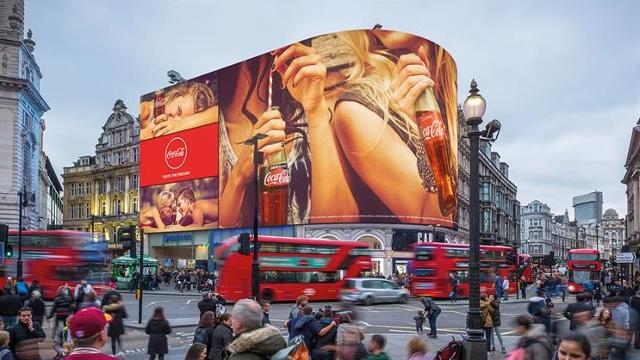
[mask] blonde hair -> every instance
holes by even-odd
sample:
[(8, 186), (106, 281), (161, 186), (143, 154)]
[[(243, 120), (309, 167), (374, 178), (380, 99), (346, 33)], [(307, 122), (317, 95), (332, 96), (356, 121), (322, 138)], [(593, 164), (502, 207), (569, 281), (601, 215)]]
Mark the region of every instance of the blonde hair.
[(428, 351), (428, 346), (426, 342), (421, 338), (417, 336), (414, 336), (410, 338), (410, 339), (407, 343), (407, 348), (408, 356), (410, 357), (414, 354), (419, 353), (426, 354)]
[(0, 346), (8, 346), (10, 338), (10, 335), (8, 331), (3, 331), (0, 331)]
[(217, 99), (211, 89), (206, 84), (199, 82), (194, 82), (192, 83), (185, 83), (178, 85), (167, 92), (166, 97), (166, 102), (167, 104), (173, 101), (177, 98), (187, 95), (191, 95), (196, 103), (194, 107), (196, 113), (207, 109), (208, 108), (217, 104)]
[(158, 208), (160, 208), (166, 203), (170, 201), (172, 202), (175, 201), (175, 196), (173, 192), (166, 190), (162, 190), (158, 195), (156, 199), (156, 204)]
[[(389, 120), (407, 135), (407, 145), (421, 146), (421, 139), (417, 125), (410, 116), (401, 110), (398, 103), (392, 100), (390, 87), (396, 64), (395, 57), (387, 51), (382, 49), (376, 49), (376, 39), (370, 31), (362, 30), (339, 32), (338, 37), (352, 48), (356, 60), (346, 75), (346, 83), (351, 91), (358, 93), (368, 99), (382, 110), (385, 125)], [(458, 135), (457, 122), (458, 118), (457, 99), (456, 65), (450, 54), (441, 47), (435, 44), (426, 48), (429, 59), (435, 59), (434, 63), (430, 64), (430, 70), (434, 83), (434, 94), (444, 107), (442, 114), (446, 120), (450, 148), (451, 174), (457, 174), (457, 149)], [(392, 110), (399, 117), (391, 116)]]

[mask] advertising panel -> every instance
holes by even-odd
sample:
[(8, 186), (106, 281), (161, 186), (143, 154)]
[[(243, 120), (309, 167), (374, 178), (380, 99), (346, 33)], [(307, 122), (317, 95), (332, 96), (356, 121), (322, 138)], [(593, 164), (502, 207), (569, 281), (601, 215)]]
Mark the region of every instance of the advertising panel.
[[(454, 60), (444, 48), (424, 38), (401, 32), (381, 30), (355, 30), (322, 35), (280, 48), (175, 86), (143, 96), (141, 106), (141, 182), (146, 205), (156, 213), (175, 205), (166, 195), (158, 200), (160, 193), (183, 188), (182, 183), (215, 178), (219, 182), (215, 192), (216, 218), (206, 225), (221, 228), (251, 227), (256, 196), (260, 226), (273, 226), (326, 223), (404, 223), (455, 227), (457, 215), (457, 72)], [(254, 166), (254, 143), (263, 157), (256, 172)], [(193, 188), (197, 194), (213, 201), (211, 190)], [(167, 226), (180, 226), (176, 215)], [(253, 187), (257, 172), (258, 188)], [(141, 216), (141, 222), (151, 219)]]

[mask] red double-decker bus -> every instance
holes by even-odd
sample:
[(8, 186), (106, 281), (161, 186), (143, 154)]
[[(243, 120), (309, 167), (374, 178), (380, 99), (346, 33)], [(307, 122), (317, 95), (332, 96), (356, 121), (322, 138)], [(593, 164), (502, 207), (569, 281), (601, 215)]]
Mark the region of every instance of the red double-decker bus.
[[(415, 259), (409, 262), (408, 268), (411, 294), (415, 296), (427, 296), (435, 298), (449, 298), (450, 288), (449, 272), (453, 272), (461, 282), (457, 292), (457, 297), (468, 297), (469, 291), (469, 246), (465, 244), (423, 243), (415, 247)], [(494, 285), (496, 270), (503, 278), (507, 277), (510, 281), (509, 294), (515, 294), (517, 290), (516, 277), (516, 252), (512, 247), (504, 246), (489, 246), (481, 245), (480, 250), (480, 264), (481, 268), (480, 277), (481, 292), (495, 295), (496, 291)]]
[(600, 281), (602, 266), (599, 256), (599, 251), (592, 249), (570, 249), (567, 259), (568, 279), (568, 292), (574, 294), (579, 293), (585, 290), (585, 284), (595, 281)]
[[(346, 278), (360, 277), (362, 272), (371, 271), (371, 262), (367, 244), (359, 242), (303, 238), (295, 238), (268, 236), (259, 236), (260, 285), (260, 297), (273, 301), (294, 301), (298, 296), (305, 294), (312, 300), (337, 300)], [(238, 236), (226, 240), (215, 251), (215, 264), (218, 275), (217, 291), (227, 300), (236, 301), (243, 298), (251, 297), (251, 272), (252, 256), (239, 254)]]
[(533, 276), (533, 268), (531, 258), (529, 254), (518, 254), (518, 267), (520, 276), (525, 278), (526, 284), (533, 284), (534, 281)]
[[(37, 279), (42, 287), (44, 299), (51, 299), (55, 297), (58, 287), (66, 284), (72, 287), (84, 279), (89, 281), (98, 295), (108, 289), (107, 282), (110, 273), (106, 243), (100, 238), (88, 233), (64, 230), (28, 230), (22, 232), (22, 246), (23, 278), (28, 284)], [(13, 249), (13, 257), (4, 259), (4, 263), (0, 267), (0, 286), (6, 286), (8, 278), (16, 279), (17, 264), (19, 248), (18, 243), (18, 230), (10, 230), (8, 240)]]

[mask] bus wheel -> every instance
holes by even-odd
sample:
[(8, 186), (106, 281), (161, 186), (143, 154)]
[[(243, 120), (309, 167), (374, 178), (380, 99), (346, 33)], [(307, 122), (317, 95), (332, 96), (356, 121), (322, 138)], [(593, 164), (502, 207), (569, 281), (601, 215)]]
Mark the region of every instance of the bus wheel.
[(261, 296), (262, 299), (268, 301), (268, 302), (272, 302), (274, 297), (274, 294), (272, 289), (267, 289), (269, 288), (265, 289), (264, 289)]

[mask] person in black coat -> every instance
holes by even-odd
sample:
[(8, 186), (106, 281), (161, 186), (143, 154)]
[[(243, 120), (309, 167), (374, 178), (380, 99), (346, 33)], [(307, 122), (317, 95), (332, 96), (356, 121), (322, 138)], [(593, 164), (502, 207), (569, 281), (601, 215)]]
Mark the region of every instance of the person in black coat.
[(57, 333), (58, 326), (60, 322), (64, 326), (65, 322), (67, 318), (73, 311), (74, 303), (72, 298), (68, 287), (62, 286), (58, 288), (58, 295), (54, 299), (53, 305), (47, 318), (50, 319), (55, 316), (55, 321), (52, 332), (54, 338)]
[(121, 294), (116, 293), (107, 298), (107, 302), (102, 304), (103, 311), (111, 316), (112, 320), (109, 325), (107, 334), (111, 339), (111, 348), (114, 355), (116, 354), (117, 346), (122, 349), (120, 336), (125, 333), (124, 328), (123, 319), (128, 316), (123, 304)]
[(22, 307), (22, 301), (19, 296), (14, 293), (8, 286), (0, 296), (0, 316), (5, 324), (6, 327), (9, 328), (13, 326), (17, 323), (17, 317), (19, 309)]
[(233, 333), (231, 327), (231, 314), (227, 313), (221, 316), (219, 325), (215, 327), (210, 338), (210, 341), (208, 345), (209, 352), (207, 358), (210, 360), (222, 360), (222, 354), (228, 345), (232, 342), (233, 338)]
[(24, 306), (30, 307), (33, 311), (32, 312), (32, 318), (34, 323), (38, 323), (41, 327), (42, 325), (45, 313), (45, 304), (42, 300), (40, 291), (35, 290), (31, 293), (31, 297)]
[(427, 337), (433, 338), (437, 338), (437, 317), (440, 315), (441, 311), (440, 307), (429, 297), (422, 297), (421, 301), (424, 307), (424, 312), (429, 322), (430, 328), (431, 330)]
[(165, 318), (162, 307), (156, 307), (154, 310), (154, 314), (147, 324), (144, 332), (149, 335), (148, 348), (149, 360), (155, 360), (157, 354), (159, 360), (164, 360), (164, 355), (168, 353), (168, 348), (167, 335), (171, 333), (171, 328), (169, 323)]
[(210, 293), (203, 293), (203, 299), (198, 303), (198, 307), (200, 311), (200, 318), (206, 311), (212, 311), (217, 317), (218, 315), (217, 308), (217, 304), (226, 305), (226, 302), (224, 298), (218, 294), (212, 292)]
[(32, 318), (32, 311), (29, 307), (24, 307), (19, 310), (19, 319), (18, 323), (9, 329), (10, 337), (10, 348), (16, 359), (30, 359), (37, 360), (41, 359), (38, 348), (38, 342), (41, 342), (45, 340), (46, 336), (40, 325), (34, 322)]

